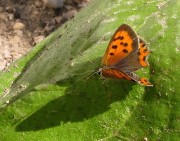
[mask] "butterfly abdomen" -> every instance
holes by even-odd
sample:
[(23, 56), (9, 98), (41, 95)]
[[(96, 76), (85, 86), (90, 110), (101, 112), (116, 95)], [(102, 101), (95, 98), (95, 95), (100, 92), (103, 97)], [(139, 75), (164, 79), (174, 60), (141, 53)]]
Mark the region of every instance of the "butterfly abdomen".
[(129, 80), (133, 80), (133, 79), (129, 77), (126, 73), (119, 71), (120, 70), (109, 68), (111, 69), (102, 69), (101, 71), (101, 75), (104, 77), (109, 78), (124, 79)]

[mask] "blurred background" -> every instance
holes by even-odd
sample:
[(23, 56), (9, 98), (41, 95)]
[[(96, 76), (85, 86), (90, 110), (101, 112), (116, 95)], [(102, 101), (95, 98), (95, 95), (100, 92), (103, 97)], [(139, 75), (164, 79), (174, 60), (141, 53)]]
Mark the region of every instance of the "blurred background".
[(16, 60), (26, 53), (33, 47), (41, 41), (47, 36), (54, 31), (64, 23), (70, 19), (74, 17), (75, 14), (88, 4), (92, 0), (0, 0), (0, 70), (7, 69), (7, 66), (12, 62)]

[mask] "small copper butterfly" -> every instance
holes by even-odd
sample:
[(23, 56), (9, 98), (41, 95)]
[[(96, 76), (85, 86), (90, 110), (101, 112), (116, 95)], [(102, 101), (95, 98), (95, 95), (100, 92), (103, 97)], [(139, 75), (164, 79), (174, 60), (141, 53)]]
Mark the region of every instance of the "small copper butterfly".
[(147, 59), (147, 57), (150, 52), (147, 47), (145, 41), (139, 37), (137, 35), (134, 30), (130, 26), (126, 24), (122, 24), (116, 31), (113, 36), (102, 59), (102, 67), (98, 70), (98, 74), (106, 78), (111, 78), (124, 79), (137, 82), (138, 83), (145, 86), (154, 86), (145, 78), (139, 78), (134, 72), (141, 68), (146, 67), (149, 65)]

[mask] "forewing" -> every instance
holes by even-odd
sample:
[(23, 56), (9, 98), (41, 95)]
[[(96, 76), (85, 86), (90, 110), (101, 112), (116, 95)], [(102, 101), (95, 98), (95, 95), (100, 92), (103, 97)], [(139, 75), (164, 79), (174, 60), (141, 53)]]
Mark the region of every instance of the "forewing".
[(112, 38), (104, 55), (102, 59), (102, 65), (105, 66), (112, 66), (116, 64), (124, 58), (136, 52), (137, 52), (139, 45), (139, 41), (137, 36), (135, 32), (130, 26), (126, 24), (122, 24), (116, 31)]

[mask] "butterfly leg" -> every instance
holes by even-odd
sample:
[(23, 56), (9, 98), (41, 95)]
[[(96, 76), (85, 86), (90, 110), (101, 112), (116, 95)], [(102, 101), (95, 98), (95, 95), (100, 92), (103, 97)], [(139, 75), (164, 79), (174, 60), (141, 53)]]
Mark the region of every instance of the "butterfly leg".
[(99, 79), (103, 79), (102, 85), (105, 85), (105, 82), (109, 81), (105, 78), (101, 78)]
[[(89, 62), (95, 65), (96, 65), (95, 62), (94, 62), (90, 59), (89, 58)], [(79, 55), (83, 56), (83, 54), (79, 53)]]

